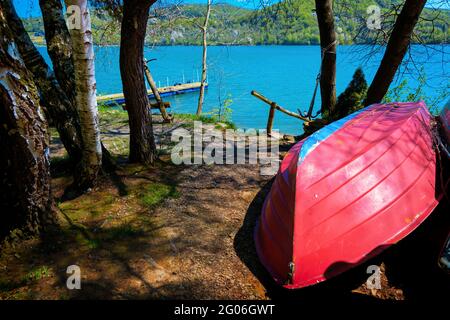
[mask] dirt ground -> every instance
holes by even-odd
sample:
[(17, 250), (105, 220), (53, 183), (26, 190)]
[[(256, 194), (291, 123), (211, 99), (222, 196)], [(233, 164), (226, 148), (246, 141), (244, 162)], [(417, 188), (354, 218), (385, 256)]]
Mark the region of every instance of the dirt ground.
[[(372, 260), (342, 275), (315, 286), (299, 290), (285, 290), (275, 284), (260, 263), (256, 255), (253, 239), (253, 230), (266, 194), (270, 190), (272, 176), (261, 176), (259, 165), (192, 165), (174, 166), (162, 151), (160, 161), (152, 168), (128, 164), (123, 157), (127, 148), (127, 129), (123, 117), (105, 117), (101, 120), (103, 140), (107, 147), (118, 159), (119, 167), (115, 172), (102, 177), (99, 185), (88, 193), (73, 200), (62, 201), (61, 196), (71, 180), (65, 169), (68, 161), (61, 157), (62, 150), (57, 138), (52, 141), (53, 187), (59, 210), (60, 231), (47, 240), (31, 239), (3, 250), (0, 259), (0, 299), (263, 299), (292, 300), (305, 302), (316, 299), (341, 299), (355, 301), (382, 301), (440, 299), (449, 297), (450, 277), (437, 267), (437, 256), (450, 225), (448, 204), (444, 203), (411, 235)], [(367, 265), (382, 266), (382, 290), (368, 290), (365, 285)], [(66, 270), (69, 265), (78, 265), (81, 271), (81, 290), (67, 290), (66, 283), (68, 276)], [(293, 142), (292, 139), (283, 143), (282, 150), (287, 150)]]

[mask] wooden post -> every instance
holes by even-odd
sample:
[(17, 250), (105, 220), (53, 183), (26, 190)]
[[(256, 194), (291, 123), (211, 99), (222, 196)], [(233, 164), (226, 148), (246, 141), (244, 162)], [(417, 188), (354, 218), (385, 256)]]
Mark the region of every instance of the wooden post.
[(146, 78), (153, 93), (157, 102), (159, 103), (163, 101), (162, 100), (156, 85), (152, 76), (146, 63), (145, 64), (144, 66)]
[(145, 75), (147, 80), (156, 100), (160, 110), (162, 116), (165, 122), (172, 122), (173, 118), (167, 113), (165, 105), (160, 95), (156, 85), (152, 76), (145, 60), (144, 61), (144, 65)]
[(267, 136), (271, 136), (272, 129), (273, 125), (274, 115), (275, 115), (276, 103), (274, 102), (273, 101), (270, 105), (270, 109), (268, 118), (267, 127)]
[(311, 120), (298, 114), (283, 108), (274, 102), (273, 102), (261, 94), (255, 91), (251, 91), (251, 94), (257, 98), (270, 105), (274, 107), (275, 109), (280, 111), (290, 116), (297, 118), (306, 122), (311, 122)]

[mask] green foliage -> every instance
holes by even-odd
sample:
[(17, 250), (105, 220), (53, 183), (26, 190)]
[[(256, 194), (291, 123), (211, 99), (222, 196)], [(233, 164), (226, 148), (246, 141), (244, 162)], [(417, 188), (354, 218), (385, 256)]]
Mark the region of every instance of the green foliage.
[(219, 107), (215, 108), (212, 109), (211, 112), (207, 113), (214, 122), (218, 122), (231, 123), (231, 120), (232, 110), (231, 106), (233, 102), (231, 95), (228, 95), (226, 99), (222, 102), (220, 103)]
[[(213, 4), (208, 32), (208, 41), (209, 45), (278, 44), (319, 44), (319, 37), (314, 0), (286, 0), (258, 10), (249, 10), (226, 4)], [(176, 10), (165, 9), (149, 20), (146, 42), (150, 44), (167, 45), (201, 45), (200, 31), (197, 25), (203, 21), (206, 6), (202, 4), (187, 4), (178, 6)], [(398, 0), (393, 1), (383, 0), (364, 0), (351, 2), (343, 0), (336, 0), (335, 5), (335, 20), (338, 40), (340, 44), (367, 43), (375, 39), (377, 34), (373, 32), (365, 32), (360, 35), (360, 30), (365, 24), (368, 17), (366, 10), (369, 5), (378, 4), (382, 10), (382, 14), (392, 9), (394, 5), (402, 2)], [(450, 10), (441, 10), (437, 13), (425, 8), (415, 32), (423, 39), (413, 38), (412, 42), (439, 43), (448, 43), (447, 32), (450, 17)], [(99, 45), (120, 44), (120, 23), (103, 12), (96, 10), (92, 10), (91, 18), (94, 42)], [(43, 24), (41, 18), (32, 18), (24, 20), (26, 29), (38, 42), (42, 40)], [(382, 27), (387, 31), (394, 20), (390, 18), (382, 22)], [(178, 14), (173, 13), (179, 10)]]
[(51, 269), (46, 266), (42, 266), (33, 269), (29, 272), (27, 273), (23, 279), (23, 282), (26, 282), (37, 281), (41, 279), (46, 277), (50, 277), (53, 274)]
[(344, 117), (352, 113), (357, 110), (361, 109), (364, 105), (363, 103), (367, 93), (368, 85), (365, 78), (364, 74), (361, 68), (358, 68), (355, 72), (351, 81), (343, 93), (340, 94), (337, 100), (336, 107), (336, 113), (333, 117), (333, 121)]
[(384, 98), (384, 102), (388, 103), (391, 102), (398, 102), (404, 100), (405, 95), (407, 95), (407, 94), (410, 89), (407, 85), (408, 83), (407, 79), (403, 79), (399, 84), (392, 88), (388, 91)]
[(423, 100), (427, 105), (431, 113), (438, 114), (441, 106), (444, 105), (450, 96), (450, 81), (432, 97), (426, 95), (424, 89), (427, 84), (426, 76), (425, 75), (423, 69), (422, 69), (419, 75), (418, 80), (418, 84), (414, 87), (409, 84), (407, 79), (402, 80), (399, 84), (389, 89), (388, 93), (386, 95), (383, 100), (383, 102), (401, 102), (414, 101), (412, 102)]

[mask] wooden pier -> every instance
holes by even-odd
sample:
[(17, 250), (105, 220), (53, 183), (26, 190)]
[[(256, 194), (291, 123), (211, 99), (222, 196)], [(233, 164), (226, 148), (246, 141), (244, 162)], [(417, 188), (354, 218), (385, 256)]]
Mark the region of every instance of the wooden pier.
[[(192, 83), (188, 83), (180, 84), (158, 88), (158, 91), (161, 97), (163, 97), (181, 94), (192, 92), (200, 90), (201, 82), (194, 82)], [(97, 103), (105, 105), (115, 105), (113, 104), (124, 105), (125, 101), (123, 93), (115, 93), (117, 94), (103, 95), (97, 97)], [(149, 99), (156, 99), (152, 91), (149, 90), (147, 91)], [(205, 87), (209, 86), (206, 82)]]

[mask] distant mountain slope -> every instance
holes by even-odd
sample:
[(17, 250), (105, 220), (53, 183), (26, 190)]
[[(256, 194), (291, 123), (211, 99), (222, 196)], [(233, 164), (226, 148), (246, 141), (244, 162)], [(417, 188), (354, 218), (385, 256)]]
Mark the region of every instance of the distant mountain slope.
[[(259, 37), (255, 39), (256, 43), (271, 44), (319, 44), (319, 32), (315, 12), (315, 0), (286, 0), (250, 14), (247, 23), (253, 25)], [(342, 0), (335, 2), (334, 8), (337, 33), (340, 43), (367, 43), (374, 39), (375, 32), (367, 32), (366, 22), (370, 15), (367, 11), (368, 7), (375, 4), (380, 7), (382, 16), (388, 15), (382, 19), (382, 28), (387, 31), (396, 19), (392, 16), (386, 14), (396, 5), (400, 10), (402, 1), (396, 0), (362, 0), (356, 1)], [(450, 10), (434, 11), (426, 8), (422, 14), (422, 19), (416, 29), (423, 37), (426, 43), (442, 43), (448, 41), (446, 33), (450, 19)], [(434, 24), (429, 20), (435, 18)]]
[[(314, 0), (286, 0), (256, 11), (225, 4), (213, 5), (208, 36), (210, 45), (281, 44), (319, 44), (319, 34), (316, 17), (314, 11)], [(152, 44), (165, 45), (197, 45), (201, 44), (198, 24), (202, 23), (205, 11), (205, 5), (194, 4), (178, 6), (173, 8), (163, 7), (152, 13), (148, 28), (147, 42)], [(369, 15), (366, 11), (369, 5), (378, 4), (382, 9), (383, 15), (394, 6), (402, 1), (375, 0), (362, 0), (358, 1), (342, 0), (336, 2), (335, 8), (336, 24), (339, 41), (344, 44), (361, 43), (368, 43), (374, 39), (375, 33), (364, 30)], [(415, 37), (412, 42), (439, 43), (448, 43), (448, 26), (450, 19), (450, 10), (433, 11), (425, 8), (420, 22), (416, 30), (421, 39)], [(93, 11), (92, 20), (95, 42), (99, 44), (118, 44), (120, 40), (119, 23), (106, 15)], [(43, 27), (41, 19), (34, 18), (25, 20), (26, 29), (33, 35), (35, 41), (42, 41)], [(382, 22), (382, 27), (388, 31), (394, 20), (394, 16), (386, 16)]]

